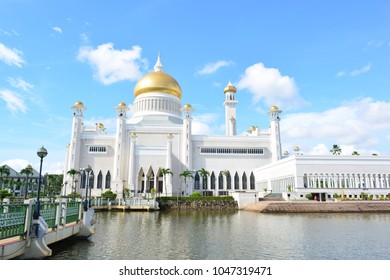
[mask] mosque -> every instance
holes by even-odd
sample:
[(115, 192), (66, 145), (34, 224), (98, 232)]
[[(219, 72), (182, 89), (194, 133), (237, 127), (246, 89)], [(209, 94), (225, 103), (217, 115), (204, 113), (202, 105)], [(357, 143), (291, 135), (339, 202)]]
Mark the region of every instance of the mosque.
[[(236, 126), (238, 101), (235, 96), (237, 89), (229, 82), (224, 89), (224, 99), (226, 134), (217, 136), (192, 134), (192, 114), (195, 109), (189, 104), (182, 104), (182, 91), (178, 82), (171, 76), (165, 72), (159, 55), (153, 71), (147, 74), (138, 81), (134, 89), (134, 98), (133, 114), (128, 117), (129, 107), (122, 101), (116, 108), (116, 134), (107, 134), (103, 124), (99, 123), (92, 127), (87, 127), (83, 124), (85, 105), (79, 101), (72, 106), (73, 116), (71, 139), (67, 149), (64, 173), (64, 193), (70, 193), (73, 189), (82, 194), (87, 185), (92, 189), (92, 196), (99, 196), (107, 190), (111, 190), (120, 198), (126, 196), (148, 196), (152, 191), (164, 196), (189, 195), (196, 191), (204, 195), (219, 196), (234, 193), (250, 193), (257, 194), (271, 192), (282, 193), (288, 199), (305, 199), (307, 194), (313, 194), (324, 200), (332, 198), (335, 193), (355, 196), (364, 191), (374, 190), (373, 194), (384, 198), (390, 191), (390, 158), (382, 157), (346, 157), (341, 156), (319, 157), (296, 155), (282, 157), (280, 129), (280, 115), (282, 111), (276, 105), (269, 108), (269, 128), (263, 129), (251, 125), (246, 135), (238, 135)], [(73, 169), (81, 172), (80, 176), (69, 175), (68, 171)], [(189, 172), (193, 178), (181, 176), (184, 171)], [(85, 170), (87, 166), (91, 167), (90, 171)]]

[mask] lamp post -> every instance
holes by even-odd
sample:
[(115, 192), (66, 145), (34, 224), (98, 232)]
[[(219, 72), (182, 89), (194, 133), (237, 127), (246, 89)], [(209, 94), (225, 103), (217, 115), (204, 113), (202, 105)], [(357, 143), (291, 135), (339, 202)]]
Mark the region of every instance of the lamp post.
[(89, 181), (90, 181), (89, 178), (89, 173), (90, 173), (92, 169), (89, 164), (88, 166), (85, 170), (87, 173), (87, 182), (85, 194), (84, 207), (84, 211), (87, 211), (88, 209), (88, 197)]
[(47, 156), (48, 153), (46, 149), (42, 146), (37, 152), (38, 157), (40, 157), (40, 167), (38, 185), (38, 190), (36, 203), (33, 215), (33, 217), (35, 220), (39, 219), (40, 213), (40, 197), (41, 181), (42, 177), (41, 179), (42, 168), (43, 158)]

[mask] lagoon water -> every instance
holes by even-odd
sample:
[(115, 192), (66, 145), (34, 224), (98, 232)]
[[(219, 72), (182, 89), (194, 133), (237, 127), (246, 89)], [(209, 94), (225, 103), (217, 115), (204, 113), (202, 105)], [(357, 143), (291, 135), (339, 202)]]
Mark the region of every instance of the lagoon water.
[(219, 260), (346, 260), (390, 260), (390, 214), (357, 213), (279, 214), (265, 214), (243, 211), (203, 211), (175, 210), (173, 211), (147, 212), (96, 212), (96, 233), (87, 240), (72, 239), (51, 246), (54, 254), (47, 259), (74, 260), (84, 259), (95, 260), (200, 260), (204, 259)]

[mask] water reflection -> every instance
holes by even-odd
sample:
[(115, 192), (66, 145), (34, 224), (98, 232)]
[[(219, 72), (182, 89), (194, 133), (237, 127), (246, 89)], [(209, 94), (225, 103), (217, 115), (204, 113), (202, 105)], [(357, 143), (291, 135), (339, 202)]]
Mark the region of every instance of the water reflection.
[(74, 240), (66, 241), (56, 245), (52, 245), (53, 255), (50, 259), (119, 259), (235, 259), (302, 259), (387, 259), (390, 242), (387, 236), (390, 229), (390, 215), (384, 214), (263, 214), (241, 211), (189, 211), (182, 210), (163, 212), (96, 212), (96, 234), (86, 240)]

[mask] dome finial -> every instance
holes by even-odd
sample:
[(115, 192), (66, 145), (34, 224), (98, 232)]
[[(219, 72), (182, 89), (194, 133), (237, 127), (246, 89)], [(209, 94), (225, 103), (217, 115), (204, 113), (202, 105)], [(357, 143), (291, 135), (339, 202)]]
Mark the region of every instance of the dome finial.
[(161, 62), (161, 59), (160, 52), (158, 52), (158, 56), (156, 64), (155, 63), (154, 70), (155, 72), (159, 72), (163, 71), (164, 68)]

